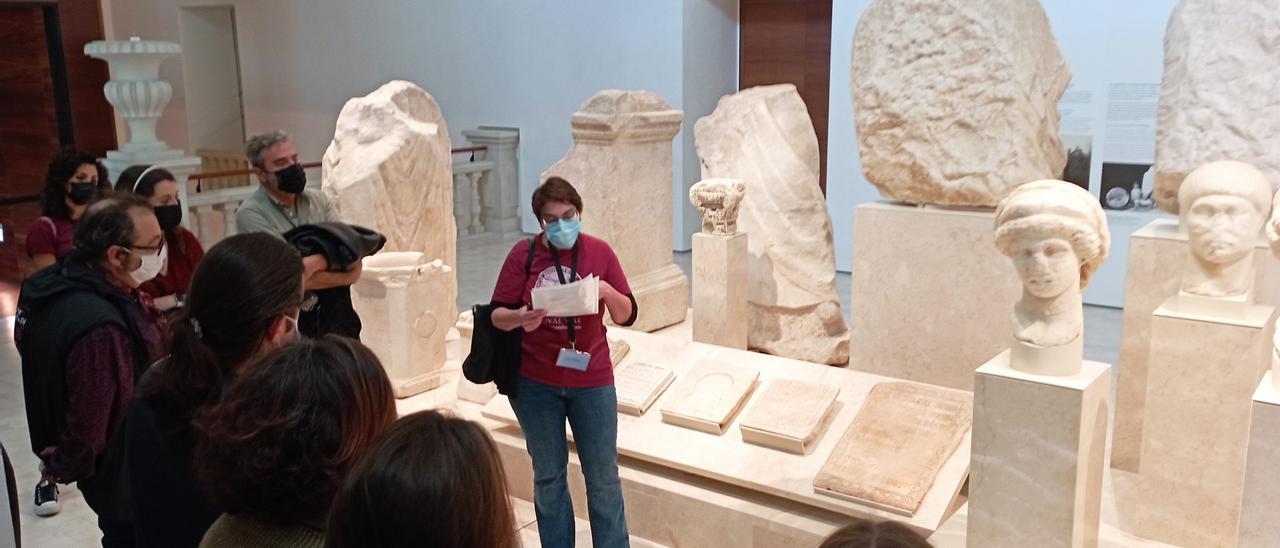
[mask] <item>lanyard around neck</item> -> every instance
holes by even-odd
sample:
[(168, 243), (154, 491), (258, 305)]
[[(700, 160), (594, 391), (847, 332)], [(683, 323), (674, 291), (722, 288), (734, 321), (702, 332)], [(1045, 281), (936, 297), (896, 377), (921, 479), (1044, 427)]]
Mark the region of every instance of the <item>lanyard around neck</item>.
[[(548, 240), (547, 245), (551, 253), (554, 264), (556, 268), (557, 275), (561, 285), (567, 285), (566, 279), (562, 270), (559, 258), (559, 250)], [(576, 280), (580, 247), (579, 242), (576, 242), (572, 249), (571, 269), (569, 281)], [(571, 347), (576, 348), (575, 318), (567, 318), (568, 337)]]

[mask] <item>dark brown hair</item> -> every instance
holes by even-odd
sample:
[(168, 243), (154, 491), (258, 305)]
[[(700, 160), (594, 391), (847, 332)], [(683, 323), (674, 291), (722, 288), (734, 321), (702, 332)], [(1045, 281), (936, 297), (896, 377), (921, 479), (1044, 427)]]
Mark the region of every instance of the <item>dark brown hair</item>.
[(49, 161), (45, 182), (41, 195), (41, 208), (43, 216), (70, 220), (71, 212), (65, 201), (68, 192), (66, 186), (81, 165), (95, 165), (99, 179), (98, 187), (101, 192), (110, 189), (106, 168), (92, 154), (73, 148), (64, 148)]
[(551, 202), (561, 202), (573, 205), (580, 214), (583, 210), (583, 203), (580, 195), (572, 185), (563, 178), (554, 176), (549, 178), (536, 189), (532, 196), (532, 206), (535, 217), (541, 219), (543, 206)]
[(931, 548), (931, 544), (923, 537), (902, 523), (891, 521), (885, 521), (875, 522), (867, 520), (861, 520), (838, 530), (830, 535), (818, 548)]
[(216, 400), (237, 369), (258, 352), (270, 326), (278, 317), (296, 312), (301, 304), (303, 295), (301, 258), (293, 246), (269, 233), (236, 234), (214, 245), (195, 269), (184, 309), (172, 326), (173, 336), (169, 358), (150, 373), (139, 389), (139, 397), (154, 409), (159, 427), (167, 433), (176, 434), (187, 430), (196, 410)]
[(320, 339), (304, 340), (275, 350), (262, 357), (229, 384), (221, 400), (200, 412), (195, 424), (200, 435), (195, 450), (195, 469), (198, 480), (212, 502), (231, 514), (279, 525), (299, 525), (324, 520), (333, 497), (349, 471), (397, 417), (390, 383), (379, 361), (369, 349), (357, 341), (330, 334)]
[[(156, 185), (165, 181), (171, 181), (177, 183), (175, 176), (166, 169), (146, 164), (129, 166), (118, 176), (115, 186), (115, 193), (133, 193), (148, 199), (154, 194)], [(182, 236), (186, 229), (179, 225), (164, 231), (166, 245), (177, 250), (181, 254), (186, 255), (186, 239)]]
[(73, 239), (74, 243), (70, 256), (78, 260), (91, 264), (103, 260), (112, 246), (133, 247), (132, 241), (136, 228), (132, 215), (133, 210), (138, 209), (153, 212), (149, 202), (132, 194), (122, 194), (100, 199), (87, 208), (77, 224)]
[(327, 547), (332, 548), (374, 546), (389, 548), (428, 546), (448, 546), (486, 548), (508, 548), (516, 545), (517, 535), (514, 519), (507, 494), (505, 474), (494, 443), (482, 427), (468, 420), (444, 415), (436, 411), (424, 411), (404, 417), (392, 427), (351, 473), (333, 503), (327, 534)]

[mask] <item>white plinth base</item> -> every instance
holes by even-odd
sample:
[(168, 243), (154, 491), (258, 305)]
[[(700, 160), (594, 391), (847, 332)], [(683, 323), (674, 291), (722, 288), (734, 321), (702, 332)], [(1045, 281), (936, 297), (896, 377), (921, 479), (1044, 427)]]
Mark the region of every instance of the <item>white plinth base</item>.
[(1251, 398), (1270, 362), (1272, 307), (1255, 306), (1245, 319), (1209, 320), (1201, 316), (1189, 316), (1163, 306), (1153, 313), (1141, 462), (1138, 474), (1138, 500), (1135, 510), (1134, 532), (1140, 536), (1183, 546), (1235, 546), (1238, 533), (1251, 409)]
[[(1188, 237), (1175, 219), (1157, 219), (1133, 234), (1129, 244), (1129, 260), (1126, 272), (1125, 295), (1121, 346), (1117, 374), (1115, 423), (1112, 438), (1112, 467), (1136, 473), (1139, 465), (1147, 384), (1148, 356), (1150, 345), (1152, 313), (1179, 290), (1181, 274), (1186, 263)], [(1256, 303), (1266, 305), (1280, 305), (1280, 261), (1271, 256), (1266, 238), (1260, 238), (1254, 248), (1253, 262), (1255, 271), (1254, 296)]]
[(1239, 546), (1245, 547), (1262, 546), (1280, 546), (1280, 485), (1280, 440), (1276, 437), (1280, 429), (1280, 392), (1275, 385), (1275, 372), (1268, 372), (1260, 383), (1253, 397), (1252, 412), (1245, 478), (1245, 488), (1242, 507), (1239, 537)]
[(1111, 366), (1095, 362), (1083, 362), (1077, 375), (1047, 376), (1024, 373), (1009, 367), (1010, 354), (1006, 351), (976, 370), (967, 546), (975, 547), (1089, 547), (1097, 545), (1102, 493)]
[(692, 243), (693, 267), (693, 341), (746, 350), (748, 342), (749, 315), (748, 304), (748, 237), (746, 233), (724, 236), (697, 233), (693, 235)]
[(1050, 376), (1072, 376), (1080, 373), (1083, 361), (1083, 336), (1078, 336), (1071, 342), (1063, 345), (1047, 347), (1015, 340), (1010, 349), (1009, 367), (1028, 374)]
[(858, 205), (854, 213), (854, 260), (852, 282), (850, 369), (959, 389), (973, 390), (975, 364), (984, 363), (1009, 346), (1010, 313), (1023, 288), (1009, 262), (995, 247), (993, 234), (994, 212), (927, 208), (878, 202)]

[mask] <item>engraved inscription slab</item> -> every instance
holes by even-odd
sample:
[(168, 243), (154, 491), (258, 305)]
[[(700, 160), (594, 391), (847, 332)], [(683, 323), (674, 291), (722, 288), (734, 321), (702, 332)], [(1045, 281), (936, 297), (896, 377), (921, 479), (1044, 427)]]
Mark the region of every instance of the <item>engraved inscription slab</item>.
[(740, 426), (745, 441), (803, 454), (820, 432), (826, 419), (834, 405), (839, 389), (834, 386), (787, 379), (778, 379), (769, 382), (762, 390), (752, 407), (746, 411)]
[(817, 492), (858, 501), (910, 516), (914, 514), (942, 468), (971, 427), (973, 396), (967, 392), (913, 383), (891, 382), (876, 385), (815, 479), (814, 487)]
[(615, 368), (615, 383), (618, 409), (632, 415), (642, 415), (652, 404), (670, 385), (675, 378), (671, 369), (637, 361), (633, 361)]
[(758, 369), (752, 367), (711, 361), (699, 361), (675, 387), (675, 391), (662, 408), (663, 421), (672, 424), (715, 434), (723, 434), (727, 425), (739, 411), (754, 388), (759, 375)]

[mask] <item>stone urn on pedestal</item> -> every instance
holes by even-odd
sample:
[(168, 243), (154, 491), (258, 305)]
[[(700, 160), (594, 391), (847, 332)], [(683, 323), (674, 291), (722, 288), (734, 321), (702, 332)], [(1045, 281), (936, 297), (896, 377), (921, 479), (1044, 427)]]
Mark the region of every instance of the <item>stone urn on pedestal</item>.
[(156, 135), (157, 123), (172, 96), (172, 86), (160, 78), (159, 72), (161, 61), (181, 53), (180, 45), (170, 42), (146, 40), (134, 37), (124, 41), (95, 41), (84, 45), (84, 55), (108, 62), (111, 79), (104, 86), (105, 97), (129, 128), (128, 140), (117, 150), (109, 151), (103, 162), (113, 180), (128, 166), (141, 164), (162, 165), (174, 174), (179, 184), (179, 199), (186, 204), (186, 178), (200, 168), (200, 158), (187, 156), (184, 151), (171, 148)]
[(448, 279), (452, 269), (439, 260), (427, 261), (422, 252), (385, 252), (363, 259), (363, 277), (353, 286), (353, 305), (364, 324), (361, 337), (380, 359), (391, 381), (396, 398), (409, 397), (437, 387), (442, 383), (441, 373), (446, 359), (446, 337), (452, 323), (449, 313)]

